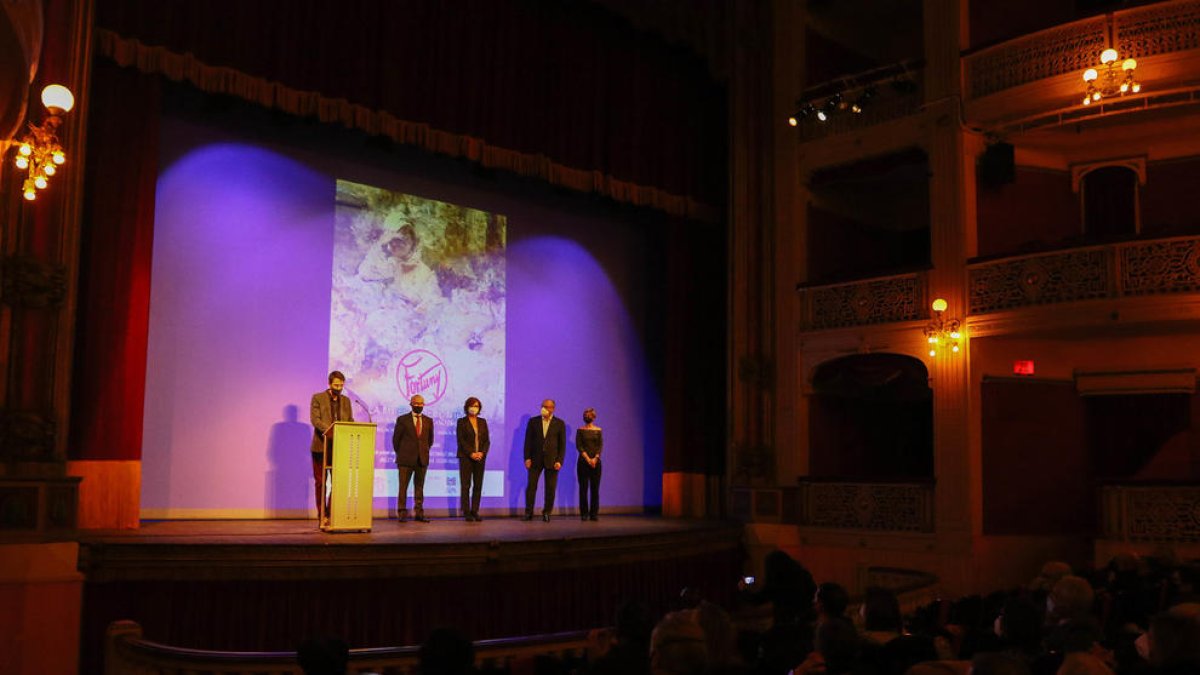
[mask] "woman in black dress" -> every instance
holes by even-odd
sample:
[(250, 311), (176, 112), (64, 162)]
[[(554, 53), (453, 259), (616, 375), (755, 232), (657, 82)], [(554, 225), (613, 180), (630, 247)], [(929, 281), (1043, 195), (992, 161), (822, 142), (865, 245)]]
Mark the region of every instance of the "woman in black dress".
[(482, 520), (478, 513), (480, 505), (486, 458), (490, 445), (490, 438), (486, 420), (478, 415), (483, 405), (477, 397), (469, 397), (464, 404), (464, 412), (466, 416), (458, 419), (456, 431), (459, 466), (461, 498), (461, 509), (467, 522)]
[(575, 442), (579, 455), (577, 463), (577, 475), (580, 495), (579, 504), (581, 520), (598, 521), (599, 499), (599, 488), (601, 473), (600, 457), (603, 444), (602, 429), (594, 424), (596, 413), (595, 409), (588, 407), (583, 414), (584, 426), (577, 429)]

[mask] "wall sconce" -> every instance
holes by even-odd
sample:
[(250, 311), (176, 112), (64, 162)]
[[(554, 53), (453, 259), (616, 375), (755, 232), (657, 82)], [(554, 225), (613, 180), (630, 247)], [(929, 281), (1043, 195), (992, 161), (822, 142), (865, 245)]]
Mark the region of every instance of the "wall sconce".
[[(1140, 93), (1141, 85), (1135, 79), (1136, 59), (1128, 58), (1121, 62), (1119, 69), (1117, 65), (1119, 58), (1117, 50), (1109, 48), (1101, 52), (1101, 65), (1103, 69), (1102, 73), (1094, 68), (1087, 69), (1083, 75), (1086, 86), (1085, 95), (1082, 102), (1085, 106), (1098, 101), (1103, 97), (1122, 96), (1128, 93)], [(1119, 73), (1124, 73), (1123, 79)]]
[(960, 322), (958, 318), (944, 319), (943, 315), (948, 306), (947, 301), (941, 298), (936, 298), (932, 303), (933, 316), (930, 322), (924, 329), (924, 334), (927, 339), (930, 357), (935, 357), (941, 348), (949, 348), (952, 353), (958, 353), (960, 349), (959, 342), (962, 336), (960, 330)]
[(35, 200), (39, 191), (45, 189), (49, 183), (49, 179), (57, 173), (58, 167), (65, 163), (66, 156), (59, 142), (57, 133), (62, 121), (62, 116), (73, 108), (74, 98), (70, 90), (61, 85), (53, 84), (43, 88), (41, 99), (49, 114), (40, 125), (32, 122), (28, 123), (28, 132), (17, 147), (15, 165), (18, 169), (28, 171), (23, 186), (24, 199), (31, 201)]

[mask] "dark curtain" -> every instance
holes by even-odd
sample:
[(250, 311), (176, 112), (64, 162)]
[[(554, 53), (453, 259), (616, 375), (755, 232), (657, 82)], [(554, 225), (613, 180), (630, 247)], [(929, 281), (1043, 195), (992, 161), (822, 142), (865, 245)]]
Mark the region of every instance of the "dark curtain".
[(1084, 225), (1085, 233), (1088, 237), (1105, 240), (1130, 236), (1136, 233), (1138, 176), (1131, 168), (1111, 166), (1093, 170), (1082, 178)]
[[(1130, 479), (1136, 477), (1159, 453), (1170, 440), (1180, 434), (1190, 434), (1192, 405), (1191, 396), (1184, 394), (1145, 394), (1141, 395), (1115, 395), (1087, 397), (1085, 405), (1088, 441), (1095, 473), (1101, 479)], [(1177, 480), (1188, 480), (1191, 476), (1173, 476)]]
[(92, 77), (80, 267), (70, 450), (71, 459), (140, 459), (141, 455), (156, 179), (158, 171), (158, 125), (160, 105), (160, 79), (97, 59)]
[(202, 65), (224, 67), (266, 79), (293, 90), (315, 92), (438, 130), (480, 139), (500, 148), (543, 156), (563, 165), (686, 196), (716, 207), (725, 202), (725, 89), (715, 82), (699, 58), (634, 29), (624, 20), (583, 0), (350, 0), (334, 3), (311, 0), (243, 0), (203, 3), (182, 3), (153, 0), (110, 0), (97, 4), (97, 25), (122, 37), (194, 57)]

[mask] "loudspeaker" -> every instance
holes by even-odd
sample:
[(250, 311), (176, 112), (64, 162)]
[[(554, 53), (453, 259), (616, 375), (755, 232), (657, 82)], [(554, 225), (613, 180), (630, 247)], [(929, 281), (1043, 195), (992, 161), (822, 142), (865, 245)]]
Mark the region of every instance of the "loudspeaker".
[(998, 142), (987, 146), (983, 154), (979, 157), (977, 169), (977, 176), (979, 183), (985, 186), (997, 186), (1013, 182), (1015, 178), (1014, 146), (1008, 143)]

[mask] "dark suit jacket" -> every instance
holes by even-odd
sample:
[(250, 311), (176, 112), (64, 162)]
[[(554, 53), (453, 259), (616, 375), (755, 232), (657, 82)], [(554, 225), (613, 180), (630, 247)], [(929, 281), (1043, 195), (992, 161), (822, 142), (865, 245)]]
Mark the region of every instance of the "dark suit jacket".
[(413, 416), (411, 412), (397, 417), (393, 438), (393, 447), (397, 466), (414, 467), (423, 467), (429, 465), (429, 451), (433, 441), (434, 433), (434, 423), (433, 419), (422, 414), (422, 429), (421, 437), (417, 438)]
[(564, 461), (565, 451), (565, 424), (557, 417), (551, 418), (547, 434), (543, 437), (542, 426), (542, 419), (539, 415), (529, 419), (526, 430), (524, 446), (524, 459), (533, 461), (535, 467), (540, 461), (545, 468), (553, 469), (555, 462), (560, 464)]
[[(316, 393), (312, 396), (311, 403), (310, 419), (314, 429), (314, 435), (310, 445), (310, 453), (324, 453), (324, 433), (333, 423), (332, 406), (328, 390)], [(340, 397), (340, 411), (339, 420), (344, 421), (354, 421), (351, 402), (348, 396), (344, 392)]]
[[(463, 417), (458, 420), (456, 429), (457, 445), (457, 458), (469, 458), (470, 454), (475, 451), (475, 431), (472, 427), (467, 417)], [(478, 451), (483, 453), (485, 460), (490, 446), (490, 437), (486, 420), (477, 417), (479, 436)]]

